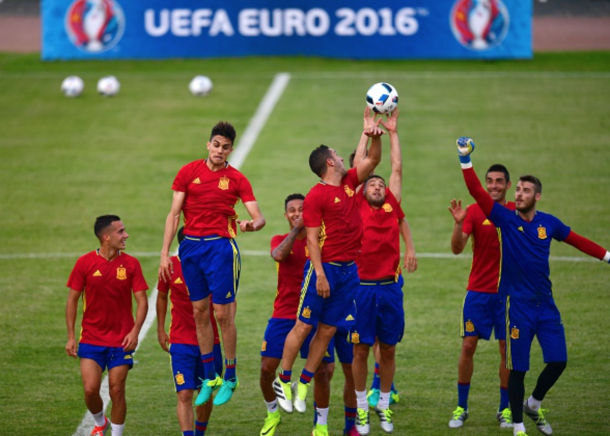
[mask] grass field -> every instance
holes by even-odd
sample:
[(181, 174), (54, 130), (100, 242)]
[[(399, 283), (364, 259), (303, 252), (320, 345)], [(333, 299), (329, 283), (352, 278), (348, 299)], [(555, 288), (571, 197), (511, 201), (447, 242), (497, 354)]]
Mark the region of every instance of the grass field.
[[(461, 341), (458, 335), (460, 308), (470, 264), (468, 257), (433, 257), (448, 254), (453, 221), (446, 209), (452, 197), (470, 203), (455, 152), (455, 137), (471, 135), (478, 145), (473, 159), (480, 176), (491, 163), (505, 163), (514, 177), (529, 172), (540, 177), (545, 187), (539, 209), (556, 215), (576, 231), (610, 249), (610, 53), (541, 54), (526, 62), (356, 62), (295, 58), (165, 61), (41, 63), (35, 56), (0, 54), (0, 430), (1, 435), (72, 435), (85, 414), (78, 362), (65, 356), (65, 283), (78, 255), (98, 247), (91, 228), (96, 216), (107, 213), (120, 214), (129, 231), (128, 252), (138, 253), (149, 285), (155, 285), (165, 216), (169, 210), (172, 180), (180, 166), (203, 156), (208, 132), (216, 120), (229, 120), (243, 133), (276, 73), (289, 72), (292, 78), (241, 169), (251, 181), (268, 226), (260, 232), (237, 237), (244, 255), (237, 321), (240, 388), (230, 404), (214, 411), (207, 435), (257, 435), (266, 413), (258, 383), (260, 345), (275, 293), (275, 267), (271, 257), (254, 253), (268, 250), (271, 237), (288, 229), (282, 214), (285, 195), (308, 190), (317, 180), (306, 165), (309, 152), (323, 142), (347, 157), (359, 139), (365, 91), (372, 82), (390, 81), (400, 92), (400, 133), (404, 162), (403, 206), (412, 227), (420, 265), (418, 272), (405, 278), (406, 335), (398, 350), (396, 383), (403, 399), (395, 407), (395, 435), (483, 435), (499, 433), (495, 416), (498, 401), (497, 344), (480, 343), (470, 398), (470, 418), (463, 430), (451, 430), (446, 426), (456, 402), (457, 363)], [(609, 266), (591, 260), (567, 245), (554, 243), (551, 267), (555, 296), (566, 326), (569, 355), (568, 369), (544, 401), (556, 435), (606, 435), (605, 413), (610, 401)], [(179, 435), (167, 355), (158, 346), (154, 328), (142, 343), (128, 381), (128, 413), (125, 435)], [(284, 416), (276, 435), (308, 435), (312, 415)], [(330, 434), (339, 435), (342, 429), (341, 374), (337, 371), (331, 401)], [(107, 74), (115, 74), (122, 83), (121, 93), (116, 98), (102, 98), (94, 92), (97, 79)], [(58, 89), (64, 77), (74, 73), (85, 79), (85, 93), (77, 99), (65, 99)], [(208, 98), (193, 98), (186, 87), (194, 74), (207, 74), (214, 82), (214, 90)], [(525, 392), (528, 396), (543, 365), (539, 347), (535, 344)], [(386, 152), (379, 173), (388, 174), (390, 161)], [(374, 416), (371, 435), (383, 434)], [(530, 436), (537, 431), (526, 421)]]

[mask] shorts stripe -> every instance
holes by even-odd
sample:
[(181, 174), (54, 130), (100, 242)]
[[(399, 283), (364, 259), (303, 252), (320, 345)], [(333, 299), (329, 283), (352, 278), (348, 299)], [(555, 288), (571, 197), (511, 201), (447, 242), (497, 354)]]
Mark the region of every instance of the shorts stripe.
[(310, 262), (310, 266), (305, 277), (301, 291), (300, 299), (298, 308), (297, 313), (297, 318), (301, 310), (302, 306), (309, 284), (312, 275), (315, 270), (314, 267), (313, 263)]
[(464, 296), (462, 304), (462, 308), (460, 318), (460, 337), (464, 338), (465, 336), (464, 323), (464, 312), (465, 304), (468, 293), (468, 291), (467, 291)]
[(506, 326), (506, 365), (507, 369), (511, 370), (513, 369), (512, 360), (511, 340), (510, 331), (510, 318), (509, 314), (510, 304), (510, 296), (507, 296), (506, 301), (506, 308), (505, 312)]
[(239, 251), (234, 240), (230, 239), (229, 241), (231, 245), (233, 252), (233, 295), (236, 296), (238, 291), (240, 277), (241, 269), (241, 260)]
[[(172, 382), (174, 386), (174, 390), (177, 394), (178, 391), (177, 390), (176, 380), (174, 376), (174, 372), (173, 368), (172, 357), (170, 353), (168, 353), (170, 366), (170, 371), (172, 379)], [(171, 352), (171, 343), (169, 348), (170, 350)]]

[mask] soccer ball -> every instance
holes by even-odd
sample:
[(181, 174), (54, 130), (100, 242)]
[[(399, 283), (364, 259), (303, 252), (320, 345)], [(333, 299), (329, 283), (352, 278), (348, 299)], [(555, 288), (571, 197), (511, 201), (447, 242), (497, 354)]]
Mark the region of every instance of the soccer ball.
[(206, 76), (198, 75), (193, 78), (189, 84), (189, 89), (192, 94), (196, 96), (205, 96), (211, 92), (213, 85), (211, 80)]
[(367, 92), (366, 99), (367, 104), (370, 109), (377, 113), (383, 114), (391, 112), (397, 107), (398, 101), (398, 94), (395, 88), (388, 83), (380, 82), (371, 86)]
[(120, 88), (120, 84), (116, 77), (112, 76), (107, 76), (102, 78), (98, 81), (97, 86), (98, 93), (104, 96), (110, 97), (115, 95), (119, 92)]
[(69, 76), (63, 80), (61, 86), (61, 90), (63, 94), (67, 97), (77, 97), (83, 92), (84, 88), (84, 82), (80, 77), (76, 76)]

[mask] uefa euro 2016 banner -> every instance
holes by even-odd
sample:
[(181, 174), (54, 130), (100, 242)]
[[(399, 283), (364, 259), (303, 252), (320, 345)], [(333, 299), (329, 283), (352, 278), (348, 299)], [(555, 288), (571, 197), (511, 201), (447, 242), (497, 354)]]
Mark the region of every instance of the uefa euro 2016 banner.
[(528, 0), (389, 0), (382, 2), (364, 0), (42, 0), (42, 56), (44, 60), (67, 59), (121, 59), (192, 58), (295, 55), (358, 59), (459, 58), (475, 59), (532, 58), (532, 2)]

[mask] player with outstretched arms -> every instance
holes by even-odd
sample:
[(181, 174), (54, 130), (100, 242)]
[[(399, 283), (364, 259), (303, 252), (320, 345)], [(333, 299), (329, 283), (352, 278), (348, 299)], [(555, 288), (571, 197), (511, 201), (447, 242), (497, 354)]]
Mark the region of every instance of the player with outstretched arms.
[[(508, 390), (513, 422), (513, 432), (515, 436), (527, 436), (523, 418), (524, 413), (532, 419), (541, 433), (551, 435), (552, 429), (545, 416), (541, 403), (546, 394), (559, 378), (566, 367), (567, 361), (567, 350), (564, 327), (553, 297), (549, 262), (551, 239), (570, 244), (585, 254), (610, 263), (610, 252), (588, 239), (576, 233), (554, 216), (537, 210), (537, 205), (542, 193), (542, 185), (539, 179), (531, 175), (521, 176), (515, 192), (516, 211), (511, 211), (495, 202), (482, 187), (474, 171), (470, 155), (475, 148), (472, 138), (462, 137), (457, 140), (457, 148), (464, 178), (469, 191), (487, 217), (498, 227), (501, 235), (502, 261), (500, 292), (506, 299), (506, 318), (507, 340), (506, 362), (510, 373)], [(524, 401), (525, 391), (524, 380), (529, 367), (530, 349), (534, 336), (538, 338), (546, 365), (538, 378), (537, 383), (530, 397)]]

